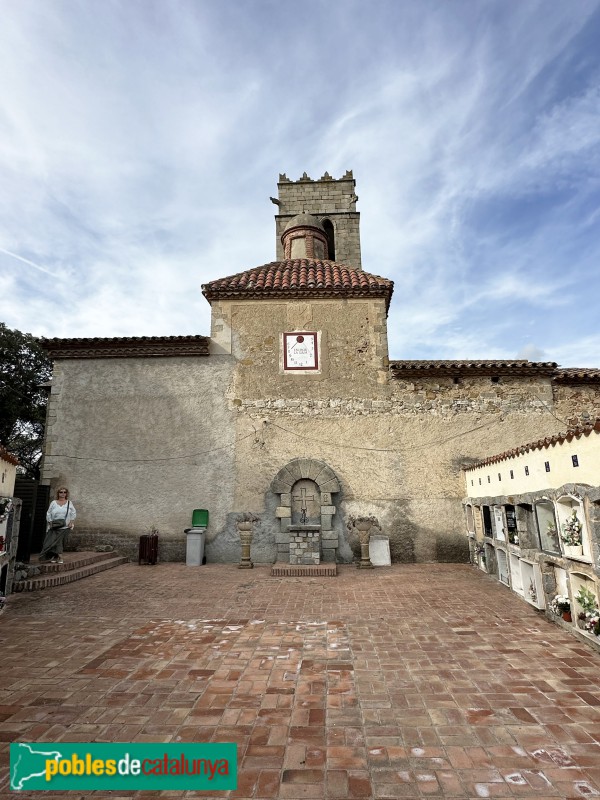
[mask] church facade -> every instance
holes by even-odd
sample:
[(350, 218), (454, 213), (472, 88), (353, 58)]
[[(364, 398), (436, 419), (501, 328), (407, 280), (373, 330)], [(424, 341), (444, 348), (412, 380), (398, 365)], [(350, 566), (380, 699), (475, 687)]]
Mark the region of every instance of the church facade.
[(50, 339), (42, 341), (54, 364), (42, 477), (44, 484), (67, 484), (78, 510), (77, 540), (82, 547), (111, 543), (123, 553), (135, 555), (140, 534), (156, 529), (160, 534), (161, 559), (185, 559), (185, 533), (196, 507), (210, 511), (205, 550), (208, 561), (238, 563), (241, 545), (235, 521), (245, 512), (256, 516), (251, 556), (255, 562), (285, 562), (290, 558), (290, 527), (307, 520), (318, 526), (322, 561), (348, 563), (357, 557), (360, 544), (347, 523), (351, 515), (375, 516), (389, 540), (392, 562), (465, 561), (469, 558), (463, 513), (464, 469), (491, 454), (564, 430), (564, 420), (597, 418), (600, 404), (600, 370), (559, 369), (556, 364), (524, 361), (389, 361), (387, 327), (401, 322), (388, 319), (393, 282), (362, 269), (354, 177), (350, 171), (340, 179), (280, 178), (276, 203), (276, 261), (205, 284), (201, 290), (211, 306), (211, 336)]

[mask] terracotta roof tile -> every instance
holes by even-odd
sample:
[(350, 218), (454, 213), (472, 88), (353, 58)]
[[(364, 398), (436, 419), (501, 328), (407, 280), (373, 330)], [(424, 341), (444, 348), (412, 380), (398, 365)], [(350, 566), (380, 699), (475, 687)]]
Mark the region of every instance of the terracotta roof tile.
[(574, 439), (579, 438), (583, 435), (587, 436), (594, 431), (600, 434), (600, 417), (596, 417), (595, 419), (583, 422), (575, 419), (565, 433), (560, 433), (526, 444), (487, 458), (477, 463), (463, 468), (467, 471), (498, 462), (521, 455), (529, 451), (546, 448), (560, 444), (566, 441), (570, 442)]
[(147, 337), (81, 338), (59, 339), (60, 338), (41, 339), (40, 344), (52, 359), (65, 358), (101, 358), (178, 356), (184, 355), (209, 356), (209, 350), (210, 338), (203, 336), (166, 336), (164, 337)]
[(594, 368), (560, 368), (556, 370), (555, 378), (557, 382), (572, 383), (587, 383), (600, 382), (600, 369)]
[(202, 286), (203, 293), (207, 300), (242, 298), (251, 299), (265, 298), (334, 297), (384, 297), (388, 308), (393, 290), (393, 282), (385, 278), (329, 260), (294, 259), (280, 262), (274, 262), (227, 277), (210, 282)]
[(553, 362), (531, 362), (527, 360), (404, 360), (390, 362), (390, 369), (393, 377), (398, 378), (436, 375), (440, 376), (465, 375), (545, 375), (551, 376), (555, 374), (557, 365)]
[(0, 459), (1, 459), (18, 467), (19, 463), (18, 458), (7, 450), (4, 446), (0, 444)]
[(527, 360), (397, 360), (390, 362), (390, 370), (393, 378), (401, 379), (410, 377), (427, 376), (503, 375), (523, 376), (528, 375), (548, 376), (558, 383), (572, 384), (581, 383), (600, 383), (600, 369), (590, 368), (559, 368), (555, 362), (531, 362)]

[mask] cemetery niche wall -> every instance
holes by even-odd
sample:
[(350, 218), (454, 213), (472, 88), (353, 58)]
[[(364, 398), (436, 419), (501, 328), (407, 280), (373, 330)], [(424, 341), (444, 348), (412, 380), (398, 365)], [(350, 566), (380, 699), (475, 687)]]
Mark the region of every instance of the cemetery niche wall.
[[(566, 433), (545, 438), (486, 459), (465, 469), (467, 495), (463, 502), (472, 564), (494, 576), (535, 608), (545, 611), (550, 618), (600, 648), (600, 484), (600, 416), (583, 425), (575, 420)], [(486, 527), (485, 520), (493, 519), (494, 523)]]

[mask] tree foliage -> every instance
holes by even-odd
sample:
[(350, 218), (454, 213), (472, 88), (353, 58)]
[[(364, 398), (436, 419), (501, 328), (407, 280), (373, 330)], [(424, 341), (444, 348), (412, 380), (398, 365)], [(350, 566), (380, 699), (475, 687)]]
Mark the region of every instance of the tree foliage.
[(9, 329), (4, 323), (0, 323), (0, 442), (10, 452), (18, 457), (21, 471), (29, 477), (38, 478), (46, 413), (47, 391), (43, 386), (51, 377), (52, 363), (39, 344), (38, 340), (30, 334)]

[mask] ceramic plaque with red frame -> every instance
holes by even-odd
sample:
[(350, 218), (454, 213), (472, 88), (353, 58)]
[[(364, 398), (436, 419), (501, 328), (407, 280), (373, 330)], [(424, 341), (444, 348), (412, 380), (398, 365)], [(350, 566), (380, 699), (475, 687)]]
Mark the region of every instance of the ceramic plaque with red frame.
[(294, 332), (283, 334), (283, 346), (284, 370), (318, 370), (318, 349), (317, 332)]

